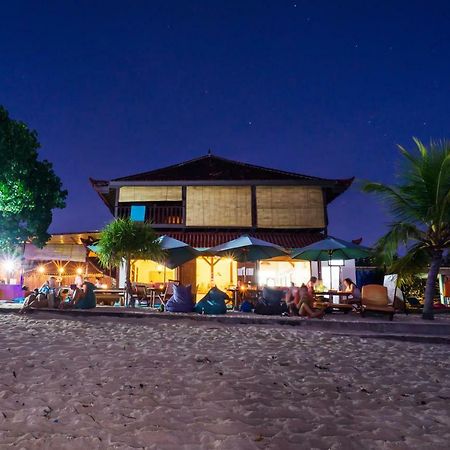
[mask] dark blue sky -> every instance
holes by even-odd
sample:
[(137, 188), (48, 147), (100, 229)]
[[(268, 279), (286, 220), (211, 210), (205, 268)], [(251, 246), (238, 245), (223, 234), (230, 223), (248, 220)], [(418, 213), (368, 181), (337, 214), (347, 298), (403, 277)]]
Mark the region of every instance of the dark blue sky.
[[(411, 146), (412, 135), (424, 139), (450, 137), (450, 2), (444, 1), (192, 1), (26, 1), (3, 2), (0, 20), (0, 101), (14, 118), (21, 119), (38, 131), (42, 147), (41, 156), (51, 160), (69, 192), (67, 209), (55, 211), (52, 232), (98, 229), (112, 217), (89, 185), (88, 177), (108, 179), (164, 166), (206, 154), (209, 147), (220, 156), (311, 175), (335, 178), (352, 177), (392, 182), (399, 158), (396, 143)], [(354, 187), (330, 205), (330, 233), (345, 239), (362, 237), (370, 245), (385, 229), (387, 218), (376, 201)]]

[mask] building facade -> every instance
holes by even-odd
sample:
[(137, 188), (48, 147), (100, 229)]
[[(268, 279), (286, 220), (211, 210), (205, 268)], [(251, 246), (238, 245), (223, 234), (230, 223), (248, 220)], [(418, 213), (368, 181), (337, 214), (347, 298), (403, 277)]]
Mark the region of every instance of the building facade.
[[(151, 222), (157, 232), (180, 240), (196, 248), (212, 247), (246, 234), (274, 243), (288, 249), (303, 247), (321, 239), (326, 235), (328, 222), (327, 205), (351, 185), (353, 178), (339, 180), (321, 178), (267, 168), (222, 158), (209, 153), (202, 157), (160, 169), (109, 180), (91, 180), (92, 185), (114, 217), (130, 217), (134, 220)], [(213, 283), (224, 289), (228, 285), (235, 285), (244, 273), (251, 282), (261, 284), (286, 285), (291, 281), (298, 282), (312, 273), (309, 262), (286, 260), (261, 262), (258, 266), (251, 264), (238, 264), (225, 258), (200, 257), (173, 271), (149, 261), (135, 261), (133, 265), (133, 276), (135, 281), (150, 283), (173, 279), (192, 284), (200, 295)]]

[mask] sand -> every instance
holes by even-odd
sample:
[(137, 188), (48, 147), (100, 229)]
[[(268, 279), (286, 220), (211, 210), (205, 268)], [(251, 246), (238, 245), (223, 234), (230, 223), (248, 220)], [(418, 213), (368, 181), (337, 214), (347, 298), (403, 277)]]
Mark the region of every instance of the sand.
[(450, 437), (450, 345), (432, 344), (332, 335), (323, 332), (272, 326), (228, 325), (147, 319), (105, 318), (98, 317), (77, 319), (49, 314), (22, 317), (8, 313), (0, 316), (1, 361), (0, 376), (0, 448), (49, 449), (307, 449), (447, 449)]

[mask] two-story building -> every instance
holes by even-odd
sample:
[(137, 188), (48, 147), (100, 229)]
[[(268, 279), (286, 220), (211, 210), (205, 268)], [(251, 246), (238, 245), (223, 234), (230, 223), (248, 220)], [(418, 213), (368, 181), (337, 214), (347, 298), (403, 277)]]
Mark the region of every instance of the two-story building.
[[(206, 156), (155, 170), (105, 181), (91, 179), (91, 183), (114, 217), (130, 217), (134, 220), (149, 221), (159, 234), (171, 236), (196, 248), (212, 247), (246, 234), (277, 244), (288, 249), (303, 247), (321, 239), (326, 235), (328, 222), (327, 205), (346, 190), (354, 179), (327, 179), (262, 167), (218, 157), (209, 152)], [(134, 261), (132, 273), (134, 280), (145, 283), (160, 282), (166, 279), (179, 279), (196, 287), (199, 294), (208, 291), (213, 276), (215, 284), (222, 288), (237, 283), (238, 278), (246, 271), (247, 280), (260, 284), (287, 285), (292, 281), (299, 283), (307, 280), (313, 271), (310, 263), (305, 261), (295, 261), (288, 258), (260, 262), (258, 266), (251, 264), (239, 264), (227, 258), (200, 257), (172, 271), (152, 261)]]

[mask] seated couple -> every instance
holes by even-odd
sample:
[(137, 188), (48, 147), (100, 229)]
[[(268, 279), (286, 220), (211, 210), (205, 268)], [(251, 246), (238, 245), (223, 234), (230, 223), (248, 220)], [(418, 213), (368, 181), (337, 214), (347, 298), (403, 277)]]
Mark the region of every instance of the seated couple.
[(313, 305), (314, 301), (314, 298), (309, 291), (307, 285), (303, 284), (299, 288), (294, 285), (294, 283), (291, 283), (291, 286), (287, 292), (285, 300), (289, 311), (289, 315), (298, 315), (303, 317), (318, 318), (322, 318), (325, 312), (324, 309), (315, 310)]
[(66, 309), (70, 308), (85, 309), (95, 308), (96, 304), (96, 297), (94, 291), (95, 285), (86, 280), (83, 282), (81, 288), (75, 288), (72, 292), (71, 300), (67, 302), (65, 301), (69, 293), (69, 289), (65, 288), (61, 289), (56, 286), (56, 277), (50, 277), (48, 281), (41, 286), (41, 288), (35, 290), (26, 297), (23, 306), (19, 312), (23, 313), (32, 308), (51, 308)]

